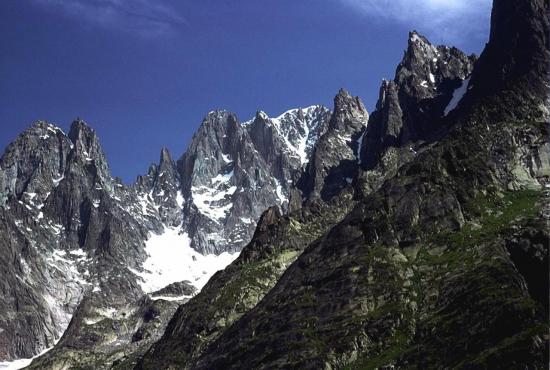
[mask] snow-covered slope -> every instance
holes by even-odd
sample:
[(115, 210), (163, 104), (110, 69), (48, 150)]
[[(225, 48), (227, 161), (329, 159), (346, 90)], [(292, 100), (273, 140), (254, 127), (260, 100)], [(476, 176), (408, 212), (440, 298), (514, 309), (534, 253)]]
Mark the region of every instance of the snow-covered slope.
[(161, 234), (151, 234), (146, 242), (145, 252), (147, 253), (147, 258), (143, 264), (143, 271), (134, 271), (140, 278), (140, 285), (145, 293), (153, 293), (173, 283), (184, 281), (188, 281), (199, 290), (203, 287), (213, 274), (229, 265), (239, 254), (224, 252), (219, 255), (212, 254), (208, 255), (203, 255), (191, 248), (189, 236), (176, 227), (166, 227)]
[(326, 129), (327, 117), (330, 113), (328, 109), (319, 105), (316, 105), (305, 108), (300, 108), (289, 110), (274, 118), (269, 118), (264, 112), (260, 112), (262, 118), (272, 124), (290, 156), (299, 159), (302, 166), (308, 163), (314, 146), (318, 139)]

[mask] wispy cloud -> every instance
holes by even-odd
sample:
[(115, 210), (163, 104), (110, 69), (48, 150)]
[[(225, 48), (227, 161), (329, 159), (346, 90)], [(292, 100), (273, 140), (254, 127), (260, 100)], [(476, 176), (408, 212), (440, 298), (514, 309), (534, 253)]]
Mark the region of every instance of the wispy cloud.
[(184, 17), (179, 14), (175, 9), (163, 0), (34, 0), (34, 3), (60, 15), (73, 18), (80, 22), (85, 22), (90, 25), (108, 29), (120, 30), (146, 37), (156, 37), (174, 32), (177, 28), (187, 23)]
[(476, 37), (485, 37), (488, 29), (492, 0), (339, 0), (374, 19), (395, 21), (416, 29), (420, 32), (427, 32), (441, 41), (451, 42), (458, 40), (466, 35)]

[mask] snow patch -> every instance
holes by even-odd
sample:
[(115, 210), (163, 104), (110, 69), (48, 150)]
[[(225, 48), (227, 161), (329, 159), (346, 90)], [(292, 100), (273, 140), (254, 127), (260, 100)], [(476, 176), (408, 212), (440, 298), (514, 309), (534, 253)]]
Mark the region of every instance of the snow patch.
[(185, 200), (183, 196), (181, 191), (177, 191), (176, 200), (177, 205), (178, 203), (179, 208), (183, 208), (183, 207)]
[(462, 82), (462, 85), (453, 92), (453, 96), (451, 100), (447, 106), (444, 111), (445, 116), (457, 107), (460, 102), (468, 89), (469, 84), (470, 80), (470, 76)]
[(361, 159), (363, 142), (367, 131), (366, 128), (365, 128), (363, 132), (357, 141), (357, 146), (358, 144), (357, 151), (357, 161), (360, 166), (361, 162)]
[(85, 325), (94, 325), (99, 322), (100, 322), (105, 318), (101, 317), (95, 317), (93, 318), (85, 318), (83, 321)]
[(221, 155), (224, 162), (228, 164), (232, 163), (233, 162), (230, 158), (229, 155), (224, 154), (222, 153)]
[(61, 231), (64, 229), (62, 225), (58, 224), (52, 224), (54, 225), (49, 225), (52, 230), (54, 235), (60, 235)]
[(282, 204), (283, 204), (288, 202), (288, 198), (285, 195), (283, 191), (283, 189), (279, 181), (278, 180), (274, 180), (276, 181), (276, 192), (277, 196), (281, 203)]
[(189, 299), (193, 297), (190, 295), (183, 295), (181, 296), (174, 296), (176, 297), (168, 296), (151, 296), (151, 299), (154, 300), (176, 301), (181, 301), (185, 299)]
[(105, 308), (97, 309), (96, 312), (101, 316), (108, 318), (113, 318), (116, 316), (117, 310), (116, 308), (108, 307), (110, 308)]
[(64, 174), (62, 174), (59, 178), (55, 179), (52, 179), (53, 183), (53, 186), (56, 187), (58, 186), (60, 182), (64, 179)]
[(237, 257), (238, 253), (231, 254), (227, 252), (217, 255), (203, 255), (199, 253), (190, 246), (191, 242), (187, 233), (180, 233), (180, 228), (165, 227), (161, 235), (151, 234), (146, 243), (145, 251), (148, 256), (142, 267), (144, 271), (140, 272), (129, 269), (141, 278), (140, 284), (145, 293), (152, 293), (170, 284), (186, 280), (190, 281), (197, 289), (201, 289), (215, 272), (223, 269)]
[(210, 180), (211, 184), (210, 186), (193, 186), (191, 189), (193, 203), (195, 204), (200, 213), (213, 220), (218, 222), (226, 216), (233, 206), (233, 203), (221, 204), (221, 203), (236, 192), (237, 188), (236, 186), (229, 186), (234, 173), (233, 170), (226, 174), (219, 174)]
[(217, 183), (227, 184), (229, 183), (234, 174), (234, 173), (233, 169), (232, 171), (226, 174), (222, 175), (223, 174), (219, 174), (210, 180), (213, 185), (219, 184)]
[(415, 33), (413, 33), (410, 38), (410, 41), (414, 43), (418, 41), (421, 41), (420, 37)]
[[(282, 139), (283, 143), (288, 154), (293, 157), (299, 159), (302, 166), (309, 162), (308, 153), (314, 144), (317, 137), (314, 135), (316, 127), (321, 124), (320, 117), (326, 112), (321, 105), (314, 105), (306, 108), (298, 108), (289, 110), (281, 114), (275, 118), (270, 118), (263, 112), (259, 112), (260, 117), (271, 125), (277, 133), (277, 136)], [(253, 119), (245, 123), (246, 126), (255, 120)]]
[(152, 208), (158, 211), (160, 207), (156, 205), (153, 201), (152, 196), (152, 192), (150, 192), (150, 193), (138, 195), (139, 205), (140, 203), (142, 214), (145, 216), (150, 215), (150, 208)]
[(12, 361), (10, 361), (0, 362), (0, 370), (17, 370), (22, 369), (30, 365), (33, 360), (38, 357), (43, 355), (52, 349), (54, 346), (47, 348), (35, 356), (31, 358), (27, 358), (19, 359)]

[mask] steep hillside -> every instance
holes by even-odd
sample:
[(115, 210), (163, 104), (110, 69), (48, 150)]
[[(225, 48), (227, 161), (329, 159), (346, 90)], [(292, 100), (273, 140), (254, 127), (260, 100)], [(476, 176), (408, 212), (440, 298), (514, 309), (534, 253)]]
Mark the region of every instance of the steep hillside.
[[(189, 349), (184, 344), (196, 333), (187, 329), (192, 322), (184, 304), (179, 310), (166, 333), (141, 363), (141, 368), (373, 368), (391, 366), (402, 368), (544, 368), (548, 354), (547, 321), (548, 271), (547, 186), (550, 173), (548, 157), (548, 2), (509, 0), (495, 3), (490, 44), (471, 70), (471, 63), (453, 79), (455, 83), (435, 107), (427, 123), (438, 133), (432, 137), (423, 137), (414, 119), (393, 126), (386, 123), (399, 122), (382, 112), (406, 111), (401, 117), (414, 117), (398, 99), (388, 103), (384, 92), (367, 128), (367, 137), (384, 125), (398, 129), (398, 136), (381, 153), (359, 178), (356, 205), (339, 223), (307, 246), (260, 302), (219, 334)], [(400, 151), (412, 153), (389, 166), (396, 174), (368, 183), (373, 174), (384, 173), (383, 160)], [(494, 29), (502, 29), (517, 42), (505, 45)], [(460, 99), (455, 99), (461, 81), (472, 74), (471, 80)], [(426, 40), (413, 33), (409, 43), (426, 45)], [(263, 240), (257, 254), (270, 249), (271, 240)], [(407, 56), (398, 70), (395, 86), (400, 83), (399, 75), (408, 61)], [(495, 77), (504, 82), (489, 89)], [(510, 18), (510, 8), (519, 14)], [(491, 68), (488, 76), (479, 71)], [(412, 82), (423, 76), (413, 76)]]

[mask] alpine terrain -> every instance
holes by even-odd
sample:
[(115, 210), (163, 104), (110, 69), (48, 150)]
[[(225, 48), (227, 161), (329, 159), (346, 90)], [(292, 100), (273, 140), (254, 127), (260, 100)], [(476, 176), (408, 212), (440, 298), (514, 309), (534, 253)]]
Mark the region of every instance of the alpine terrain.
[(416, 30), (403, 38), (407, 47), (392, 80), (382, 80), (376, 109), (369, 114), (360, 98), (343, 89), (338, 92), (330, 109), (320, 105), (293, 109), (272, 118), (262, 111), (243, 123), (231, 111), (209, 111), (184, 153), (178, 157), (161, 148), (158, 162), (129, 186), (112, 176), (97, 134), (85, 121), (76, 118), (67, 134), (50, 122), (37, 121), (7, 146), (0, 162), (0, 369), (226, 369), (546, 369), (549, 365), (549, 333), (550, 147), (548, 133), (550, 118), (550, 5), (548, 0), (494, 0), (490, 36), (482, 55), (468, 55), (454, 47), (434, 45)]

